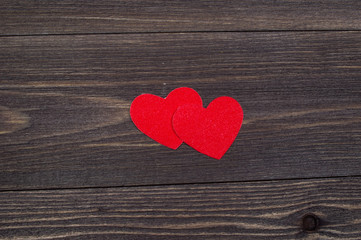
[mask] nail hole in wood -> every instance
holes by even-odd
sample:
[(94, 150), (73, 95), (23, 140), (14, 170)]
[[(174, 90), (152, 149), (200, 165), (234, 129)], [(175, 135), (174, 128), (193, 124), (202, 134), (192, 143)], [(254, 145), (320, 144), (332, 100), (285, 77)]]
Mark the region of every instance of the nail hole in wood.
[(319, 218), (315, 215), (310, 213), (305, 215), (304, 216), (302, 220), (302, 227), (304, 231), (309, 231), (309, 232), (318, 230), (319, 224)]

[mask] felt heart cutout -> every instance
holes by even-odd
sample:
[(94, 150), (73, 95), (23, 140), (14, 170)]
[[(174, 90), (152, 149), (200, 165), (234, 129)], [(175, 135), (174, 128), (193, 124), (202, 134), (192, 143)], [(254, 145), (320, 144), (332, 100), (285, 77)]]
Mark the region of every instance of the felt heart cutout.
[(227, 151), (234, 141), (241, 127), (243, 119), (243, 111), (239, 103), (233, 98), (224, 96), (217, 98), (211, 102), (207, 108), (204, 108), (198, 104), (186, 105), (180, 106), (173, 116), (173, 128), (178, 136), (186, 143), (198, 151), (213, 158), (220, 159)]
[(181, 106), (187, 104), (193, 104), (191, 105), (202, 107), (202, 99), (196, 91), (190, 88), (182, 87), (183, 88), (178, 88), (169, 93), (169, 94), (165, 99), (155, 95), (149, 94), (143, 94), (135, 98), (130, 107), (130, 115), (132, 120), (139, 130), (154, 140), (172, 149), (177, 149), (183, 142), (175, 133), (172, 126), (172, 118), (176, 110)]

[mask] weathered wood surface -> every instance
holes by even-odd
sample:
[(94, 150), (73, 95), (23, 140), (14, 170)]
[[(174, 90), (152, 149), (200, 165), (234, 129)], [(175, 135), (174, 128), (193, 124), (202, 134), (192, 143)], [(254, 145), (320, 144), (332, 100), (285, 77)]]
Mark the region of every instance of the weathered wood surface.
[[(0, 239), (6, 239), (178, 239), (303, 239), (360, 239), (361, 231), (361, 178), (342, 178), (338, 179), (261, 182), (245, 183), (144, 187), (38, 191), (0, 192)], [(304, 231), (303, 216), (311, 212), (320, 220), (316, 231)]]
[[(188, 183), (323, 177), (360, 175), (361, 137), (361, 32), (252, 32), (244, 33), (142, 34), (108, 35), (0, 37), (0, 189), (24, 189)], [(175, 151), (157, 144), (137, 130), (129, 118), (129, 107), (132, 100), (141, 93), (148, 92), (164, 97), (173, 89), (182, 86), (191, 87), (199, 91), (206, 105), (217, 96), (227, 95), (233, 97), (241, 103), (245, 113), (244, 124), (236, 140), (222, 160), (218, 161), (205, 156), (184, 145)]]
[(361, 30), (361, 2), (357, 0), (344, 1), (340, 0), (280, 0), (276, 1), (262, 0), (222, 0), (218, 1), (200, 0), (191, 1), (175, 0), (144, 1), (140, 0), (115, 0), (93, 1), (88, 0), (74, 1), (70, 0), (60, 1), (50, 0), (46, 1), (22, 0), (2, 0), (0, 11), (0, 35), (58, 34), (91, 33), (155, 32), (224, 31), (301, 30)]
[[(212, 1), (206, 0), (142, 1), (138, 0), (72, 1), (14, 1), (0, 1), (0, 239), (268, 239), (360, 239), (361, 229), (361, 1), (321, 0), (278, 0)], [(159, 145), (138, 131), (129, 119), (129, 107), (132, 100), (141, 93), (148, 92), (164, 97), (173, 89), (182, 86), (192, 87), (200, 93), (206, 105), (218, 96), (227, 95), (239, 100), (245, 112), (245, 120), (238, 138), (220, 162), (207, 157), (184, 145), (175, 151)], [(318, 220), (318, 226), (311, 232), (313, 218), (303, 219), (309, 212)]]

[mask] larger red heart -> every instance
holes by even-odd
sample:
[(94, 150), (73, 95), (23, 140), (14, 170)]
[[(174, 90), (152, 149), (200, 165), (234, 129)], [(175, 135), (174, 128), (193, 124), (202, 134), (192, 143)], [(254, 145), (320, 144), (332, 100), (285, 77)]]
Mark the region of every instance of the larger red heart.
[(183, 142), (175, 133), (172, 126), (172, 118), (177, 108), (185, 104), (191, 104), (202, 107), (202, 99), (196, 91), (190, 88), (182, 87), (174, 90), (164, 99), (158, 96), (150, 94), (143, 94), (137, 97), (132, 103), (130, 109), (130, 114), (132, 120), (139, 130), (154, 140), (172, 149), (177, 149)]
[(204, 108), (200, 105), (186, 105), (180, 106), (173, 116), (173, 128), (178, 136), (186, 143), (198, 151), (213, 158), (220, 159), (227, 151), (234, 141), (241, 127), (243, 119), (243, 111), (239, 103), (234, 99), (230, 97), (219, 97), (211, 102), (207, 108)]

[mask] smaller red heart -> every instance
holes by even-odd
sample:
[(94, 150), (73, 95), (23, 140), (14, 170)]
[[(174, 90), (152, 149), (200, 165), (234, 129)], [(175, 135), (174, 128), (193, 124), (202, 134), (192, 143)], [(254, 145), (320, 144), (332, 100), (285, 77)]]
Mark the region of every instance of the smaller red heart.
[(217, 159), (221, 159), (222, 157), (233, 143), (241, 127), (243, 119), (243, 111), (239, 103), (233, 98), (224, 96), (217, 98), (211, 102), (207, 108), (204, 108), (200, 105), (186, 105), (180, 106), (173, 116), (173, 128), (178, 136), (186, 143), (198, 151), (204, 154)]
[(172, 118), (177, 108), (185, 104), (193, 104), (196, 106), (202, 106), (202, 99), (196, 91), (190, 88), (182, 87), (174, 90), (164, 99), (158, 96), (150, 94), (143, 94), (135, 98), (131, 105), (130, 110), (131, 119), (140, 131), (159, 143), (164, 145), (172, 149), (177, 149), (183, 142), (175, 133), (172, 126)]

